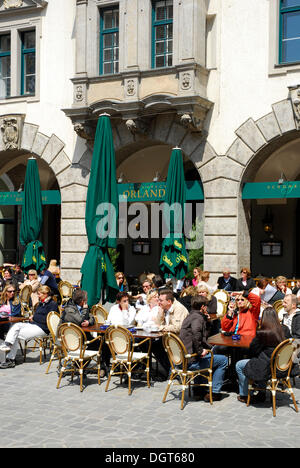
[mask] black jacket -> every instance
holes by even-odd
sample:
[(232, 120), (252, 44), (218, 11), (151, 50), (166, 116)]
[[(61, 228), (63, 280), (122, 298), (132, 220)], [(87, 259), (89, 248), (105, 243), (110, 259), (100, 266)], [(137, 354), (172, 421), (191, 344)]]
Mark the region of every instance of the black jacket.
[(253, 278), (249, 278), (248, 277), (246, 286), (243, 284), (242, 279), (238, 279), (236, 283), (236, 291), (244, 291), (244, 295), (247, 297), (249, 293), (249, 290), (256, 287), (256, 284)]
[(224, 289), (229, 292), (236, 291), (236, 282), (237, 282), (236, 278), (230, 276), (228, 283), (227, 284), (223, 276), (222, 276), (220, 277), (219, 277), (217, 282), (218, 286), (218, 289)]
[[(257, 382), (262, 382), (266, 381), (271, 378), (271, 374), (270, 363), (272, 354), (274, 350), (277, 346), (266, 346), (262, 344), (257, 335), (252, 341), (250, 345), (249, 350), (250, 359), (246, 365), (243, 372), (247, 378)], [(286, 339), (290, 337), (289, 328), (283, 325), (283, 329)]]
[(195, 310), (191, 310), (189, 315), (185, 318), (182, 324), (180, 332), (180, 338), (183, 342), (189, 354), (198, 353), (198, 358), (192, 358), (192, 361), (196, 361), (200, 359), (204, 348), (209, 350), (211, 347), (207, 342), (208, 330), (207, 332), (206, 320), (205, 316), (199, 311)]

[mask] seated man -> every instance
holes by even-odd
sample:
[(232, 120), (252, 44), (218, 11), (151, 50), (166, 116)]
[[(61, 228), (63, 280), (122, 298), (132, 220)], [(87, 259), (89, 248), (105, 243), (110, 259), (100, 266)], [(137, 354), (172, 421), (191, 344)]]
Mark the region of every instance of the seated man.
[(87, 304), (87, 292), (77, 287), (73, 292), (72, 297), (67, 303), (62, 311), (60, 324), (64, 323), (69, 322), (73, 323), (79, 326), (85, 326), (94, 325), (95, 321), (94, 317), (90, 316), (90, 312), (89, 308)]
[(285, 312), (283, 315), (282, 325), (287, 326), (291, 335), (291, 337), (300, 340), (300, 309), (298, 304), (298, 300), (297, 296), (292, 294), (287, 294), (283, 300), (283, 307)]
[(236, 278), (232, 277), (230, 272), (228, 269), (224, 269), (223, 272), (223, 276), (220, 276), (217, 281), (218, 289), (223, 289), (229, 292), (235, 291), (236, 289)]
[(129, 327), (127, 326), (134, 325), (135, 321), (136, 311), (134, 307), (129, 305), (129, 296), (127, 292), (119, 292), (116, 297), (116, 304), (111, 307), (107, 320), (111, 325)]
[[(180, 302), (175, 299), (172, 291), (167, 289), (159, 290), (159, 299), (158, 304), (161, 310), (159, 311), (155, 320), (161, 331), (165, 332), (169, 331), (176, 334), (179, 334), (184, 319), (188, 316), (189, 312)], [(165, 372), (162, 376), (163, 379), (167, 379), (170, 369), (170, 365), (168, 357), (165, 351), (161, 340), (157, 340), (152, 342), (152, 351), (155, 357), (159, 362)]]
[(136, 302), (135, 307), (137, 311), (141, 310), (147, 303), (146, 301), (147, 297), (147, 294), (152, 290), (154, 286), (153, 285), (149, 279), (145, 279), (142, 283), (142, 285), (143, 293), (140, 294), (136, 296)]
[(176, 300), (172, 291), (167, 289), (159, 290), (159, 305), (161, 310), (157, 317), (157, 323), (159, 326), (161, 331), (169, 331), (179, 335), (181, 327), (183, 321), (189, 313), (187, 309), (180, 302)]
[[(208, 333), (206, 325), (206, 315), (208, 315), (207, 308), (208, 300), (203, 296), (194, 296), (191, 303), (192, 307), (189, 315), (183, 321), (180, 333), (180, 337), (184, 344), (189, 354), (197, 353), (197, 357), (192, 358), (188, 368), (190, 370), (197, 370), (207, 368), (210, 366), (210, 353), (207, 351), (212, 347), (207, 343)], [(220, 355), (216, 355), (213, 359), (213, 381), (212, 383), (213, 401), (217, 401), (221, 399), (221, 394), (220, 392), (223, 384), (225, 371), (227, 364), (227, 357)], [(209, 393), (208, 393), (203, 397), (206, 402), (210, 402)]]

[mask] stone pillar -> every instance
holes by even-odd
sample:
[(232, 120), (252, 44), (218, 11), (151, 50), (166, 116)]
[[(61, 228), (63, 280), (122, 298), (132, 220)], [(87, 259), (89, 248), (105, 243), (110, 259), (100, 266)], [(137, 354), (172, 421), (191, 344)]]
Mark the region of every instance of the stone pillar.
[(139, 0), (129, 0), (127, 3), (126, 9), (124, 17), (124, 41), (126, 45), (125, 49), (126, 57), (125, 55), (124, 71), (135, 70), (139, 69), (138, 58), (138, 14), (139, 8), (138, 6)]
[[(178, 53), (178, 64), (186, 62), (195, 62), (204, 67), (205, 65), (206, 21), (206, 8), (204, 0), (176, 0), (174, 3), (174, 20), (175, 20), (178, 13), (178, 28), (176, 28), (176, 20), (174, 23), (175, 27), (174, 36), (174, 40), (178, 37), (179, 50)], [(174, 43), (174, 48), (176, 47)]]
[(76, 53), (75, 70), (76, 76), (81, 75), (86, 75), (86, 60), (87, 28), (87, 6), (88, 0), (77, 0), (76, 13), (76, 48)]

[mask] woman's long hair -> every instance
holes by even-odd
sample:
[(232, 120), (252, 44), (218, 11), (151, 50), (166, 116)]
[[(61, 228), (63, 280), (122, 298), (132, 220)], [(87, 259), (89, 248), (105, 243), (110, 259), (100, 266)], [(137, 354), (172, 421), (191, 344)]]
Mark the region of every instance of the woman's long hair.
[(260, 342), (266, 346), (275, 347), (280, 343), (285, 340), (285, 337), (283, 329), (280, 323), (278, 318), (277, 313), (272, 307), (268, 307), (264, 309), (262, 316), (260, 328), (257, 332), (257, 336)]
[(15, 291), (15, 295), (13, 301), (12, 299), (12, 304), (15, 305), (19, 304), (19, 299), (16, 293), (16, 289), (14, 285), (12, 283), (8, 283), (4, 288), (0, 296), (0, 303), (1, 305), (6, 304), (8, 299), (9, 299), (7, 292), (7, 290), (13, 288)]

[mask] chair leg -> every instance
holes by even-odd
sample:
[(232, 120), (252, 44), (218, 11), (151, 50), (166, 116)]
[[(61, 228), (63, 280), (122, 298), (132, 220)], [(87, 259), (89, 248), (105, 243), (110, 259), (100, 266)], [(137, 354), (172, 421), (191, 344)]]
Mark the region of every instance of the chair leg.
[(181, 410), (183, 409), (184, 403), (185, 390), (186, 384), (186, 375), (183, 375), (182, 388), (181, 403)]
[(83, 389), (83, 361), (81, 361), (80, 364), (79, 372), (80, 376), (80, 390), (82, 393)]
[(147, 359), (146, 366), (147, 381), (147, 385), (149, 389), (150, 387), (150, 363), (149, 356)]
[(50, 358), (49, 364), (46, 371), (46, 373), (47, 375), (50, 368), (55, 355), (56, 353), (57, 355), (57, 348), (55, 344), (53, 350), (53, 351)]
[(115, 364), (113, 363), (112, 362), (112, 366), (108, 376), (107, 384), (106, 385), (105, 392), (107, 392), (108, 388), (110, 383), (111, 377), (115, 368)]
[(61, 369), (57, 385), (56, 389), (57, 388), (58, 390), (61, 381), (64, 370), (65, 367), (67, 362), (67, 358), (66, 358), (63, 363), (63, 365)]
[(127, 371), (128, 379), (128, 395), (131, 395), (131, 363), (129, 363), (128, 366), (128, 373)]
[(287, 384), (288, 389), (289, 387), (289, 392), (292, 398), (296, 412), (298, 412), (298, 408), (295, 398), (293, 390), (291, 385), (290, 380), (291, 379), (287, 378), (286, 382)]
[(164, 396), (162, 402), (164, 403), (165, 401), (170, 388), (172, 380), (172, 374), (168, 382), (167, 387), (165, 391)]

